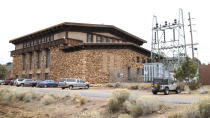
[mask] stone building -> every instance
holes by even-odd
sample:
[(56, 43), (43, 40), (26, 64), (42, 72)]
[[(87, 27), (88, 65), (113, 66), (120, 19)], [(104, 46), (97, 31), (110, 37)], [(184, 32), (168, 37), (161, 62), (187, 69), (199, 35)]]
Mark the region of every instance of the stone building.
[(13, 61), (12, 76), (17, 78), (23, 76), (23, 75), (33, 79), (52, 79), (57, 81), (61, 78), (81, 78), (92, 83), (102, 83), (109, 82), (110, 76), (111, 78), (111, 73), (120, 70), (124, 70), (124, 78), (128, 79), (132, 76), (131, 72), (135, 72), (138, 79), (142, 79), (141, 74), (143, 67), (143, 63), (147, 62), (150, 53), (151, 52), (141, 47), (146, 41), (123, 30), (111, 25), (84, 24), (80, 23), (75, 23), (65, 22), (30, 34), (11, 40), (9, 42), (15, 45), (15, 50), (11, 51), (11, 56), (13, 57)]

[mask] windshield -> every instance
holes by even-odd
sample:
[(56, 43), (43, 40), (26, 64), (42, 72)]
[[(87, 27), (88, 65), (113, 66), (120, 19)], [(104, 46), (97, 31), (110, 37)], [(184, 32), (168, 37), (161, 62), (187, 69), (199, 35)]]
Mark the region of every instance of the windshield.
[(168, 84), (168, 79), (154, 79), (153, 82), (154, 85), (155, 83), (163, 85)]

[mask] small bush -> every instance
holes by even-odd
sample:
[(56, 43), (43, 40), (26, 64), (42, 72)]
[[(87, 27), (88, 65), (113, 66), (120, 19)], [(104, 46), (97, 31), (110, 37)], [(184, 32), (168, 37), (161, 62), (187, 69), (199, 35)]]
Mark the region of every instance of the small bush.
[(133, 118), (128, 114), (121, 114), (117, 117), (120, 118)]
[(193, 80), (192, 81), (188, 83), (189, 89), (191, 90), (195, 90), (199, 88), (200, 86), (200, 85), (199, 81)]
[(129, 89), (133, 90), (137, 90), (139, 88), (138, 85), (131, 85)]
[(198, 110), (198, 106), (196, 104), (192, 104), (188, 106), (183, 110), (183, 117), (186, 118), (200, 118), (200, 115)]
[(111, 88), (114, 87), (112, 83), (107, 83), (106, 86), (107, 87)]
[(112, 98), (110, 99), (109, 100), (107, 105), (107, 109), (110, 113), (119, 111), (120, 107), (121, 108), (119, 103), (117, 99), (116, 98)]
[(168, 117), (169, 118), (183, 118), (183, 114), (179, 112), (172, 112), (174, 113), (170, 113)]
[(143, 83), (139, 84), (139, 89), (142, 90), (151, 90), (151, 83)]
[(178, 86), (179, 86), (181, 91), (184, 91), (185, 85), (186, 84), (182, 82), (178, 82), (177, 85)]
[(158, 98), (159, 97), (153, 96), (143, 96), (139, 98), (136, 100), (136, 105), (142, 109), (143, 113), (143, 114), (147, 114), (155, 112), (161, 110), (161, 108), (163, 105)]
[(47, 95), (43, 96), (43, 98), (41, 99), (41, 103), (44, 105), (48, 105), (53, 103), (57, 101), (53, 98), (53, 97), (49, 95)]
[(127, 99), (128, 100), (130, 94), (128, 90), (126, 89), (117, 89), (113, 91), (112, 94), (112, 98), (116, 99), (117, 101), (118, 99), (119, 104), (123, 104), (123, 101), (124, 103)]
[(117, 81), (114, 85), (114, 88), (120, 88), (121, 86), (122, 85), (118, 82)]
[(127, 101), (125, 102), (124, 102), (123, 106), (126, 112), (132, 115), (134, 118), (142, 115), (142, 113), (143, 113), (141, 108), (135, 104), (130, 103), (132, 102)]
[(85, 104), (87, 100), (83, 97), (81, 95), (79, 92), (75, 92), (70, 96), (72, 101), (78, 103), (80, 103), (80, 105), (84, 105)]
[(203, 98), (200, 102), (199, 105), (199, 109), (201, 117), (202, 118), (206, 118), (210, 117), (210, 97), (205, 97), (207, 98)]

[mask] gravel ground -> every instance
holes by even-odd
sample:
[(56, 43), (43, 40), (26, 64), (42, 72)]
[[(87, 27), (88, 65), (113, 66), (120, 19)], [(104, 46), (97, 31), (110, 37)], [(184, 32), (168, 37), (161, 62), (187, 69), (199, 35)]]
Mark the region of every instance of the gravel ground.
[[(72, 90), (66, 89), (62, 90), (61, 88), (39, 88), (23, 87), (19, 87), (11, 86), (14, 87), (20, 90), (34, 89), (40, 92), (48, 93), (52, 93), (61, 95), (62, 96), (66, 95), (70, 95), (74, 92), (78, 92), (83, 96), (89, 97), (100, 98), (106, 99), (110, 97), (112, 92), (115, 89), (103, 88), (93, 88), (95, 87), (88, 89), (84, 89)], [(176, 103), (181, 104), (189, 104), (199, 102), (199, 97), (200, 99), (201, 95), (187, 94), (178, 94), (172, 93), (169, 95), (165, 95), (162, 93), (161, 93), (157, 95), (153, 95), (152, 92), (148, 91), (131, 90), (131, 96), (139, 97), (147, 95), (148, 96), (155, 96), (159, 97), (161, 101), (166, 102)], [(11, 87), (9, 86), (3, 86), (1, 85), (0, 87)]]

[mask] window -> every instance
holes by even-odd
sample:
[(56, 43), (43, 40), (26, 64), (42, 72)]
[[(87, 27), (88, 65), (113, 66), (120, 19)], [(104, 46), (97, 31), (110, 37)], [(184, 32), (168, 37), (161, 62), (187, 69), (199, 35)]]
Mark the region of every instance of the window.
[(136, 57), (136, 62), (139, 63), (140, 62), (140, 58), (138, 57)]
[(30, 45), (33, 46), (34, 44), (32, 40)]
[(38, 54), (37, 58), (38, 56), (37, 63), (37, 68), (40, 69), (41, 67), (41, 62), (42, 54), (40, 50), (38, 53)]
[(50, 41), (53, 41), (54, 39), (54, 35), (51, 35), (50, 37)]
[(24, 43), (23, 46), (23, 48), (26, 48), (27, 47), (27, 43)]
[(93, 42), (93, 35), (92, 34), (88, 34), (88, 37), (87, 42)]
[(106, 43), (107, 42), (107, 38), (105, 36), (103, 42)]
[(142, 68), (142, 75), (144, 75), (144, 68)]
[(38, 80), (40, 80), (40, 73), (37, 73), (36, 78)]
[(137, 68), (137, 75), (141, 74), (140, 73), (140, 68)]
[(34, 40), (34, 45), (37, 45), (37, 40)]
[(50, 79), (48, 77), (48, 73), (45, 73), (45, 80), (46, 80)]
[(46, 37), (46, 42), (50, 42), (50, 37)]
[(22, 57), (23, 61), (23, 70), (27, 69), (26, 68), (26, 55), (24, 53)]
[(46, 41), (44, 36), (41, 40), (43, 40), (40, 42), (44, 43), (46, 42)]
[(34, 61), (33, 57), (33, 53), (30, 53), (30, 70), (34, 69), (33, 68), (33, 61), (34, 63), (33, 59)]
[(102, 41), (101, 36), (97, 36), (97, 41), (95, 42), (102, 42), (101, 39)]
[(39, 39), (38, 42), (38, 44), (41, 44), (42, 40), (43, 39)]
[(29, 74), (29, 79), (32, 79), (32, 74)]
[(76, 80), (74, 79), (67, 79), (67, 82), (76, 82)]
[(145, 58), (142, 58), (142, 63), (145, 63)]
[(27, 47), (30, 47), (30, 42), (27, 42)]
[(50, 50), (48, 50), (50, 49), (46, 50), (46, 67), (47, 69), (50, 65)]

